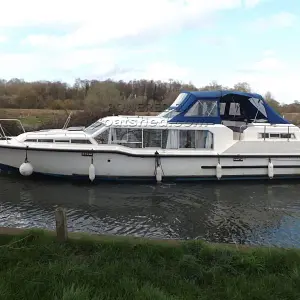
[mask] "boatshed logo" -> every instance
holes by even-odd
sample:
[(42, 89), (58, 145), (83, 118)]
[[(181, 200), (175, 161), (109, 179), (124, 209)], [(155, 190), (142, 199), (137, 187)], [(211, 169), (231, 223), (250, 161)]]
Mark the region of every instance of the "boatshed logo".
[(134, 118), (114, 119), (110, 119), (102, 120), (101, 122), (107, 127), (120, 127), (118, 126), (127, 127), (133, 127), (131, 128), (139, 127), (143, 128), (144, 127), (153, 127), (153, 128), (157, 127), (161, 128), (162, 127), (185, 127), (183, 128), (190, 127), (203, 127), (207, 126), (205, 124), (189, 123), (168, 123), (167, 120), (163, 120), (159, 118), (157, 119), (153, 118), (149, 117), (151, 118)]

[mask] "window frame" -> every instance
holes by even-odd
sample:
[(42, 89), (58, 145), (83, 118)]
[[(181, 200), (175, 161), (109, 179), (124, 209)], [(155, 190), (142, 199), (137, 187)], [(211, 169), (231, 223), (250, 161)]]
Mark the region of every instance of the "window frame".
[[(217, 100), (199, 99), (188, 109), (188, 110), (184, 115), (185, 117), (189, 117), (210, 118), (215, 118), (219, 117), (219, 112), (220, 110), (219, 105), (219, 101)], [(204, 102), (207, 103), (213, 104), (212, 107), (212, 108), (209, 112), (209, 114), (203, 115), (195, 114), (191, 114), (190, 111), (192, 111), (196, 105), (198, 106), (197, 110), (199, 113), (199, 108), (200, 104), (202, 106), (201, 109), (203, 113), (203, 106)], [(208, 109), (206, 109), (206, 113), (208, 113)], [(213, 115), (212, 112), (215, 111), (215, 112)]]

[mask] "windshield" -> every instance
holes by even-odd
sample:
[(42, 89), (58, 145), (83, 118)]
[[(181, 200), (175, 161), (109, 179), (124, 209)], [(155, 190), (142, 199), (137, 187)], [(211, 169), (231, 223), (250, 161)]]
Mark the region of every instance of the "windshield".
[(179, 112), (176, 111), (172, 109), (170, 109), (172, 110), (168, 109), (164, 111), (158, 115), (159, 117), (170, 118), (171, 118), (177, 115)]
[(171, 106), (172, 107), (177, 107), (184, 101), (188, 94), (186, 93), (180, 93)]
[(88, 127), (84, 129), (84, 131), (90, 134), (93, 134), (94, 133), (105, 126), (105, 124), (101, 123), (103, 122), (97, 121), (96, 122), (92, 124)]

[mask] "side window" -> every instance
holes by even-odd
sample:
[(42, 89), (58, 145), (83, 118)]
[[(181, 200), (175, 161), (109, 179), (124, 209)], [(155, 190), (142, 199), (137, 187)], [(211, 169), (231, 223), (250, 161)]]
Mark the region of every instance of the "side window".
[(108, 144), (109, 130), (109, 128), (108, 128), (103, 132), (102, 132), (97, 136), (95, 137), (95, 141), (96, 140), (98, 144)]
[(55, 140), (55, 143), (70, 143), (70, 140), (66, 139), (62, 139), (58, 140)]
[(206, 130), (179, 130), (179, 148), (209, 149), (213, 149), (213, 135), (210, 131)]
[(189, 110), (185, 115), (185, 116), (189, 116), (208, 117), (217, 117), (218, 115), (218, 102), (214, 100), (198, 100)]
[(150, 147), (161, 148), (166, 148), (168, 139), (168, 130), (156, 129), (143, 129), (143, 147), (146, 148)]
[(141, 148), (142, 146), (142, 129), (122, 128), (112, 128), (111, 133), (111, 143), (113, 144), (117, 144), (133, 148)]
[(90, 144), (92, 143), (88, 140), (80, 139), (73, 139), (72, 138), (71, 143), (80, 144)]
[(232, 102), (231, 104), (230, 102), (229, 114), (232, 116), (240, 116), (241, 114), (240, 108), (240, 104), (238, 103)]
[(221, 116), (225, 114), (226, 103), (222, 102), (220, 104), (220, 114)]
[(195, 148), (195, 131), (191, 130), (179, 130), (179, 148)]
[(258, 138), (269, 139), (270, 137), (270, 139), (274, 138), (276, 139), (280, 138), (285, 139), (295, 139), (295, 134), (293, 133), (259, 133), (258, 136)]
[(38, 142), (45, 143), (53, 143), (53, 139), (38, 139)]

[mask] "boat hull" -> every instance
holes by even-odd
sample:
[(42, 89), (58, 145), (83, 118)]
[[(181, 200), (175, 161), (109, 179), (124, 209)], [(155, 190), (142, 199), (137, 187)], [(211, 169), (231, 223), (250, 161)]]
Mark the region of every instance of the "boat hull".
[[(66, 150), (42, 149), (44, 150), (7, 147), (0, 147), (0, 170), (3, 172), (9, 172), (18, 173), (20, 165), (25, 162), (26, 157), (33, 167), (34, 175), (39, 175), (57, 177), (89, 179), (89, 168), (92, 162), (95, 168), (95, 180), (105, 180), (122, 181), (126, 180), (141, 181), (156, 181), (155, 173), (157, 158), (154, 151), (150, 154), (134, 154), (124, 151), (101, 150), (97, 151), (75, 150), (70, 151)], [(185, 181), (208, 180), (275, 179), (287, 179), (300, 177), (300, 155), (270, 155), (266, 154), (262, 155), (215, 155), (209, 154), (185, 155), (181, 153), (177, 155), (164, 153), (159, 156), (160, 163), (162, 168), (162, 181)], [(271, 160), (274, 171), (271, 179), (268, 166)], [(217, 167), (219, 162), (221, 167), (220, 176), (218, 176)]]

